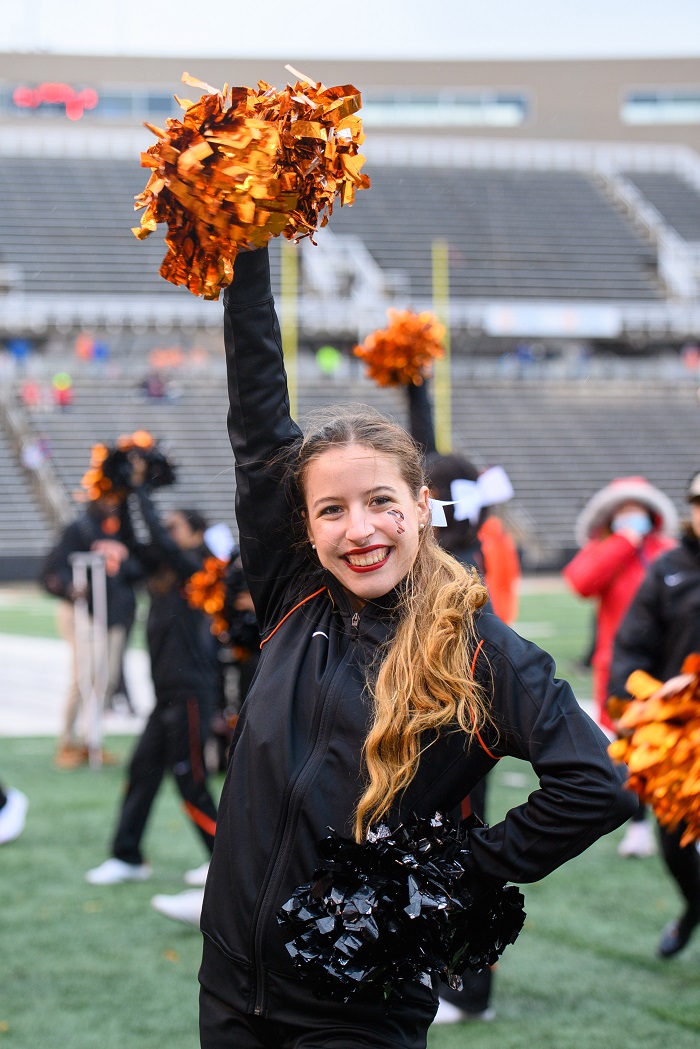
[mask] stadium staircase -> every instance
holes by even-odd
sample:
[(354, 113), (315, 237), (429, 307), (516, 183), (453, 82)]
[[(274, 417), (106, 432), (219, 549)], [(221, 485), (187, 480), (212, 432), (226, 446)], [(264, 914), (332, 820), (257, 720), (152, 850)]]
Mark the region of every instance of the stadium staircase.
[(11, 412), (5, 404), (0, 401), (0, 490), (2, 494), (0, 501), (0, 579), (35, 579), (41, 558), (50, 545), (55, 519), (42, 495), (41, 482), (33, 472), (24, 468), (21, 459), (21, 448), (14, 423), (8, 416)]

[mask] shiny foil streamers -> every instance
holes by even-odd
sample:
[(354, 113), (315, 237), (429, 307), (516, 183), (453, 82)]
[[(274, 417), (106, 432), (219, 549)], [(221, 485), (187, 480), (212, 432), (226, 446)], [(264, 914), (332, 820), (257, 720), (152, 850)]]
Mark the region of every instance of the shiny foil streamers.
[(139, 430), (131, 434), (120, 436), (113, 447), (100, 442), (92, 447), (90, 465), (80, 482), (89, 501), (108, 496), (115, 504), (123, 499), (132, 486), (133, 456), (137, 454), (146, 461), (147, 469), (145, 484), (152, 488), (163, 487), (175, 483), (176, 477), (175, 467), (158, 445), (149, 431)]
[(353, 353), (363, 360), (367, 367), (367, 376), (380, 386), (421, 385), (432, 369), (432, 362), (444, 356), (442, 342), (445, 336), (445, 329), (433, 313), (426, 311), (418, 314), (410, 310), (400, 311), (389, 309), (388, 314), (390, 323), (387, 328), (376, 331), (367, 336), (362, 344), (354, 347)]
[(217, 636), (227, 634), (229, 623), (224, 614), (226, 603), (226, 575), (229, 567), (229, 563), (211, 555), (204, 560), (202, 569), (191, 575), (185, 586), (185, 594), (188, 604), (193, 608), (202, 610), (212, 618), (211, 632)]
[(407, 980), (431, 987), (434, 975), (461, 989), (461, 976), (467, 969), (477, 971), (496, 962), (507, 945), (515, 941), (524, 923), (523, 896), (515, 886), (482, 889), (476, 897), (464, 866), (469, 853), (469, 829), (482, 825), (474, 816), (459, 824), (437, 814), (431, 818), (415, 818), (392, 830), (383, 824), (368, 833), (366, 844), (358, 844), (333, 832), (319, 845), (320, 862), (311, 882), (298, 888), (280, 910), (277, 920), (289, 937), (286, 947), (301, 978), (309, 981), (318, 997), (342, 1000), (383, 1000), (402, 995)]
[(369, 178), (360, 172), (365, 158), (357, 151), (364, 138), (358, 112), (361, 106), (361, 94), (352, 86), (326, 88), (291, 70), (300, 79), (280, 91), (260, 80), (256, 88), (224, 86), (222, 92), (184, 73), (183, 82), (206, 91), (197, 102), (176, 99), (184, 111), (183, 120), (167, 119), (165, 129), (146, 124), (159, 140), (141, 155), (141, 165), (153, 170), (144, 191), (135, 198), (135, 210), (146, 209), (133, 233), (142, 240), (165, 222), (167, 253), (159, 271), (165, 279), (209, 300), (218, 298), (220, 290), (232, 282), (234, 258), (239, 250), (264, 246), (271, 237), (281, 234), (293, 241), (312, 235), (319, 225), (325, 227), (337, 197), (342, 204), (353, 204), (356, 190), (370, 187)]
[(686, 829), (681, 841), (682, 847), (700, 839), (700, 654), (692, 654), (685, 660), (681, 674), (662, 684), (640, 670), (632, 674), (625, 685), (634, 698), (622, 712), (618, 724), (622, 737), (609, 745), (609, 753), (614, 761), (625, 763), (630, 771), (627, 786), (652, 807), (660, 823), (671, 830), (684, 822)]

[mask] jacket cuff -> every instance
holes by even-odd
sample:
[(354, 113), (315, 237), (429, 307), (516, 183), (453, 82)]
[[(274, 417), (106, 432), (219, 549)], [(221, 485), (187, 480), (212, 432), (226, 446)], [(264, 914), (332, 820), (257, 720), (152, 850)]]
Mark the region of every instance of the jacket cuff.
[(229, 309), (236, 309), (263, 301), (272, 296), (268, 247), (240, 252), (234, 259), (234, 276), (232, 284), (226, 289), (224, 296), (224, 308)]

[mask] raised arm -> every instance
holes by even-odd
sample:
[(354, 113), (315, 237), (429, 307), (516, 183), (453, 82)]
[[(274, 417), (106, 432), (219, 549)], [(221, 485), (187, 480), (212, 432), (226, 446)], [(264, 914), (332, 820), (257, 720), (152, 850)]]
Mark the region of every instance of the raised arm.
[(238, 254), (235, 262), (234, 279), (224, 296), (224, 335), (227, 365), (229, 401), (228, 428), (236, 463), (236, 510), (242, 561), (261, 630), (274, 624), (298, 567), (299, 557), (295, 552), (290, 527), (290, 505), (285, 489), (286, 455), (300, 436), (300, 431), (291, 418), (278, 321), (275, 313), (270, 281), (268, 249)]

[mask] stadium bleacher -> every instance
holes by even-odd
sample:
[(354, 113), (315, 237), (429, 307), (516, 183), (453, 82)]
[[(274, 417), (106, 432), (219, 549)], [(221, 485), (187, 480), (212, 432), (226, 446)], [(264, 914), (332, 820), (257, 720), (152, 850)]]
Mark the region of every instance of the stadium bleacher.
[(519, 171), (373, 167), (371, 193), (359, 193), (351, 213), (339, 208), (333, 215), (333, 233), (359, 236), (383, 270), (403, 270), (408, 276), (413, 297), (431, 297), (431, 243), (436, 238), (446, 238), (450, 246), (450, 284), (453, 297), (489, 297), (567, 299), (657, 299), (661, 297), (655, 277), (655, 253), (616, 209), (601, 194), (590, 177), (578, 172)]
[(669, 225), (686, 241), (700, 241), (700, 194), (694, 186), (677, 175), (669, 172), (633, 172), (625, 175), (656, 209), (665, 221)]
[[(684, 488), (690, 475), (698, 468), (700, 443), (700, 414), (693, 384), (634, 382), (628, 380), (544, 381), (540, 377), (468, 379), (457, 375), (453, 385), (452, 404), (454, 445), (484, 466), (502, 463), (511, 477), (517, 494), (508, 512), (520, 535), (527, 568), (558, 568), (574, 549), (574, 518), (591, 495), (616, 475), (642, 474), (669, 494), (682, 509)], [(203, 509), (212, 521), (234, 522), (233, 508), (235, 483), (231, 453), (225, 429), (226, 399), (223, 378), (197, 378), (186, 384), (176, 404), (150, 403), (136, 398), (130, 380), (76, 379), (74, 408), (64, 413), (32, 412), (33, 424), (50, 436), (56, 470), (69, 492), (78, 489), (92, 444), (144, 426), (166, 443), (179, 467), (177, 486), (158, 493), (160, 506), (189, 505)], [(380, 389), (363, 379), (344, 379), (336, 384), (316, 378), (306, 378), (300, 388), (299, 415), (330, 401), (351, 400), (369, 404), (405, 423), (406, 413), (402, 391)]]
[[(500, 300), (540, 302), (619, 304), (664, 311), (669, 302), (657, 272), (656, 246), (607, 195), (594, 170), (475, 166), (421, 166), (381, 163), (371, 166), (372, 192), (358, 194), (354, 209), (336, 207), (332, 220), (333, 235), (355, 237), (399, 291), (402, 304), (431, 301), (431, 249), (436, 237), (448, 240), (452, 302)], [(692, 381), (569, 380), (492, 372), (484, 377), (468, 377), (455, 353), (452, 394), (453, 443), (484, 465), (502, 462), (513, 479), (517, 495), (508, 511), (520, 536), (527, 568), (557, 568), (572, 550), (575, 516), (592, 493), (616, 475), (641, 472), (681, 504), (684, 484), (695, 468), (699, 415)], [(15, 281), (12, 289), (31, 301), (76, 297), (134, 302), (149, 297), (168, 305), (193, 298), (157, 275), (164, 250), (162, 231), (139, 243), (129, 229), (139, 221), (131, 203), (148, 178), (135, 160), (93, 156), (38, 157), (0, 156), (0, 179), (7, 204), (0, 214), (0, 259)], [(233, 522), (233, 468), (225, 429), (226, 403), (220, 362), (203, 374), (177, 376), (181, 394), (176, 403), (149, 403), (136, 393), (138, 353), (132, 348), (108, 379), (86, 374), (75, 376), (73, 409), (64, 413), (33, 410), (30, 424), (50, 437), (56, 473), (69, 494), (78, 488), (93, 443), (144, 427), (169, 444), (179, 468), (179, 484), (159, 495), (161, 506), (194, 505), (214, 520)], [(299, 414), (330, 399), (367, 402), (405, 422), (405, 408), (400, 391), (380, 390), (360, 378), (328, 385), (313, 377), (309, 361), (299, 384)], [(690, 184), (667, 172), (634, 171), (628, 178), (684, 237), (696, 239), (688, 194), (699, 200)], [(279, 286), (280, 246), (272, 241), (273, 286)], [(46, 541), (47, 531), (31, 540), (38, 547)], [(317, 301), (312, 288), (308, 300), (313, 311)]]
[[(437, 237), (449, 238), (451, 292), (457, 298), (484, 297), (617, 300), (659, 300), (663, 297), (655, 276), (655, 252), (599, 191), (590, 177), (578, 172), (562, 172), (372, 167), (372, 192), (358, 194), (353, 209), (335, 207), (332, 231), (360, 237), (382, 270), (404, 273), (411, 297), (431, 296), (431, 243)], [(187, 292), (162, 280), (157, 274), (164, 252), (162, 230), (140, 243), (129, 230), (139, 221), (133, 210), (133, 198), (144, 186), (147, 175), (134, 162), (111, 158), (52, 158), (50, 164), (23, 157), (0, 157), (0, 178), (6, 203), (0, 214), (0, 249), (4, 262), (22, 272), (22, 288), (30, 294), (63, 293), (187, 296)], [(273, 241), (273, 259), (277, 269), (278, 243)]]
[(14, 451), (4, 434), (0, 430), (0, 489), (2, 496), (0, 503), (0, 563), (15, 557), (38, 557), (47, 549), (51, 538), (51, 530), (27, 476), (20, 464)]

